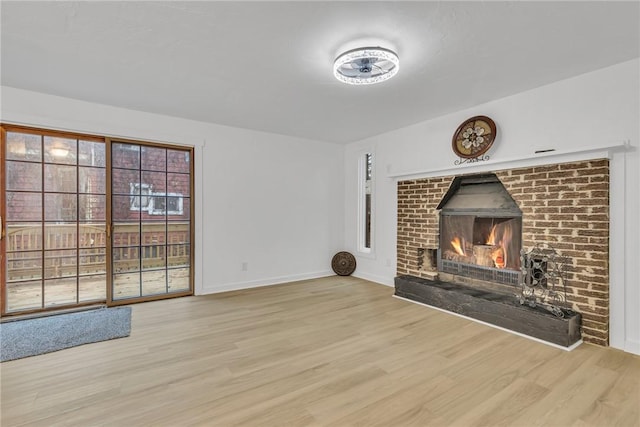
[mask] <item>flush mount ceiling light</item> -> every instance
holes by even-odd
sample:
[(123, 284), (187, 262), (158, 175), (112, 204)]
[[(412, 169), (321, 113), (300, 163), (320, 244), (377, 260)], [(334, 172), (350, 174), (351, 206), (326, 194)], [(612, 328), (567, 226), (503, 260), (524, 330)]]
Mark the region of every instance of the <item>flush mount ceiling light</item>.
[(339, 80), (347, 84), (360, 85), (372, 84), (382, 82), (391, 78), (399, 71), (399, 57), (391, 50), (379, 47), (368, 47), (350, 50), (340, 55), (334, 62), (334, 76)]

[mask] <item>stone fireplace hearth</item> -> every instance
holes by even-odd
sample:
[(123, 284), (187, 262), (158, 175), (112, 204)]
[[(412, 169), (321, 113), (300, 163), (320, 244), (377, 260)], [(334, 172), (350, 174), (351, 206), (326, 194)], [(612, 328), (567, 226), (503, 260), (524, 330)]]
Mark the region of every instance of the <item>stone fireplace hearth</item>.
[[(559, 254), (571, 260), (566, 277), (567, 302), (570, 308), (582, 315), (582, 337), (584, 341), (607, 346), (609, 333), (609, 162), (604, 159), (497, 171), (485, 177), (497, 188), (502, 187), (508, 196), (493, 192), (491, 196), (481, 192), (481, 196), (469, 195), (476, 190), (467, 191), (484, 178), (477, 176), (441, 177), (402, 181), (398, 182), (398, 206), (397, 275), (428, 279), (434, 277), (434, 270), (447, 273), (447, 268), (456, 268), (455, 272), (449, 272), (455, 277), (464, 277), (486, 271), (492, 273), (479, 279), (488, 283), (494, 282), (496, 274), (513, 272), (517, 277), (520, 269), (519, 258), (514, 257), (514, 248), (519, 246), (526, 251), (539, 245), (547, 245), (554, 248)], [(456, 208), (461, 199), (455, 195), (458, 188), (467, 186), (462, 198), (481, 200), (483, 204), (448, 216), (449, 208)], [(512, 277), (507, 277), (501, 286), (513, 287), (515, 293), (519, 290)], [(460, 270), (458, 265), (474, 267), (472, 272)], [(505, 228), (509, 228), (509, 245), (505, 244)], [(490, 238), (491, 229), (502, 238)], [(498, 205), (503, 202), (507, 209), (501, 212)], [(452, 244), (457, 236), (459, 248)], [(514, 203), (509, 207), (508, 198)], [(444, 218), (441, 225), (440, 211)], [(517, 242), (521, 232), (521, 242)]]

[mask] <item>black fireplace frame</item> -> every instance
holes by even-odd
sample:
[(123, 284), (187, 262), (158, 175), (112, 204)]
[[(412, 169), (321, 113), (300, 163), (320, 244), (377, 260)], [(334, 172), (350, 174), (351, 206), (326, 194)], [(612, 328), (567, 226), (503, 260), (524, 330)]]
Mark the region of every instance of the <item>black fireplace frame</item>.
[[(517, 249), (518, 255), (522, 247), (522, 212), (515, 201), (495, 174), (479, 174), (475, 175), (466, 175), (455, 177), (447, 192), (436, 208), (439, 212), (440, 217), (439, 226), (439, 244), (437, 252), (437, 271), (482, 281), (518, 287), (520, 283), (521, 272), (519, 267), (515, 269), (502, 269), (461, 262), (443, 258), (443, 242), (444, 234), (443, 229), (444, 217), (451, 216), (467, 216), (476, 218), (515, 219), (519, 220), (517, 241), (519, 242)], [(483, 191), (478, 193), (479, 186), (483, 186)]]

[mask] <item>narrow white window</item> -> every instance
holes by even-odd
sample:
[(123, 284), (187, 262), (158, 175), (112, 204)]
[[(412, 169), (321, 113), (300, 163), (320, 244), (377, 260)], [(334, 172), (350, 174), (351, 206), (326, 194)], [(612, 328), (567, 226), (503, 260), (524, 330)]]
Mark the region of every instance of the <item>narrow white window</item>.
[(360, 252), (371, 253), (372, 249), (372, 198), (373, 176), (373, 153), (364, 153), (360, 159), (359, 166), (359, 191), (358, 240), (358, 248)]

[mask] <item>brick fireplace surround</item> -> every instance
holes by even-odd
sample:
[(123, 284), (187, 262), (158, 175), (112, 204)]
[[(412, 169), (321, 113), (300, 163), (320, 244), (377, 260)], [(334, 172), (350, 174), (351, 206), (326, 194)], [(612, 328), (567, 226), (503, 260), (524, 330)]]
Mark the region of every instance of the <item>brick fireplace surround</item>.
[[(582, 314), (582, 336), (584, 341), (604, 346), (608, 346), (609, 324), (609, 164), (607, 159), (494, 171), (497, 176), (521, 209), (523, 230), (522, 243), (524, 249), (529, 250), (537, 244), (551, 245), (560, 254), (571, 258), (573, 263), (567, 276), (567, 299), (574, 309)], [(419, 249), (438, 248), (439, 216), (436, 207), (447, 191), (455, 176), (449, 176), (402, 181), (398, 182), (397, 274), (427, 277), (427, 272), (419, 268)]]

